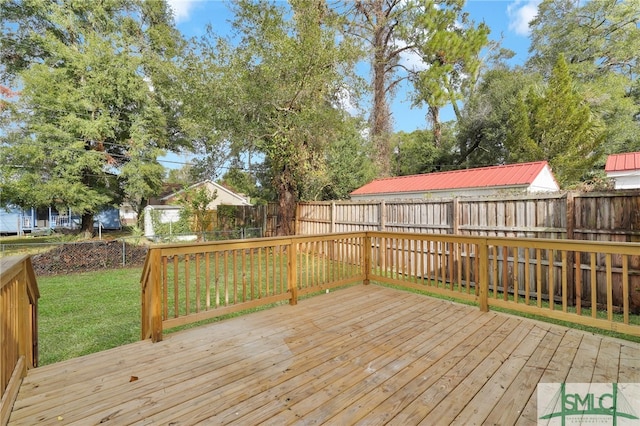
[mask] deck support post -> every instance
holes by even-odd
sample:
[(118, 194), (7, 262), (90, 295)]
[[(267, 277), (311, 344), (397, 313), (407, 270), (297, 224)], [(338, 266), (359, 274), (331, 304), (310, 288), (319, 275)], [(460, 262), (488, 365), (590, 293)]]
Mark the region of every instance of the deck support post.
[(372, 250), (371, 238), (368, 232), (367, 232), (362, 240), (363, 241), (362, 254), (362, 265), (364, 278), (363, 283), (364, 285), (368, 285), (370, 282), (371, 260)]
[(489, 309), (488, 304), (489, 280), (489, 248), (486, 238), (478, 244), (479, 251), (477, 260), (479, 263), (479, 276), (478, 280), (479, 292), (479, 304), (481, 312), (488, 312)]
[(162, 296), (161, 285), (161, 268), (162, 262), (160, 249), (156, 249), (151, 251), (151, 269), (150, 274), (151, 286), (150, 284), (151, 293), (149, 311), (150, 315), (151, 337), (153, 343), (162, 341), (162, 321), (161, 300)]
[(288, 289), (291, 292), (290, 305), (297, 305), (298, 297), (297, 270), (297, 243), (291, 240), (288, 247), (288, 257), (287, 255), (288, 271), (287, 277)]

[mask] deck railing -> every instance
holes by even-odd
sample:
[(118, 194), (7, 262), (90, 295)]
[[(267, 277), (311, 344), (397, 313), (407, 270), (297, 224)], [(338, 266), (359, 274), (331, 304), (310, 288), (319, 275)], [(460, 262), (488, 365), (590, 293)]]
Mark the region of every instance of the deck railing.
[(32, 268), (30, 256), (13, 256), (0, 259), (0, 395), (2, 396), (0, 408), (0, 424), (6, 424), (22, 379), (26, 376), (27, 369), (37, 366), (37, 301), (39, 297), (37, 282)]
[(542, 239), (472, 237), (436, 234), (419, 234), (368, 232), (367, 237), (371, 239), (371, 268), (367, 275), (369, 280), (408, 287), (478, 303), (482, 310), (496, 307), (623, 333), (640, 336), (640, 244)]
[(417, 234), (382, 232), (351, 233), (164, 246), (150, 249), (142, 278), (142, 339), (160, 340), (165, 329), (285, 300), (295, 304), (299, 295), (316, 292), (349, 283), (374, 281), (416, 289), (477, 303), (484, 312), (492, 306), (640, 336), (640, 245), (635, 243), (611, 243), (540, 239), (493, 238), (432, 234)]
[(160, 246), (150, 248), (143, 270), (142, 281), (142, 339), (150, 338), (154, 341), (162, 340), (162, 330), (287, 300), (295, 305), (299, 296), (355, 282), (362, 282), (365, 278), (362, 266), (364, 253), (362, 249), (365, 234), (353, 234), (279, 238), (271, 238)]

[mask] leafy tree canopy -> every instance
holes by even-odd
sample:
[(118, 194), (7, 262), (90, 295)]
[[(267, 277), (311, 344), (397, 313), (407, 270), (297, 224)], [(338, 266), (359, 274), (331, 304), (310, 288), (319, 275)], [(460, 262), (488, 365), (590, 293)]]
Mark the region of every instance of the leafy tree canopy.
[(531, 57), (528, 62), (529, 68), (548, 77), (559, 55), (564, 55), (575, 82), (579, 85), (593, 112), (603, 120), (606, 143), (604, 149), (606, 154), (640, 150), (640, 100), (637, 95), (640, 62), (637, 55), (640, 50), (640, 0), (610, 0), (582, 2), (574, 0), (545, 0), (540, 5), (537, 17), (531, 24), (532, 32)]
[(553, 70), (546, 88), (540, 94), (532, 88), (527, 95), (526, 100), (518, 99), (508, 124), (509, 129), (506, 139), (510, 162), (548, 160), (560, 185), (565, 186), (577, 183), (580, 179), (587, 176), (601, 155), (602, 143), (602, 130), (598, 117), (592, 113), (583, 95), (575, 89), (564, 55), (560, 55)]
[[(347, 40), (338, 38), (336, 18), (321, 0), (299, 0), (291, 2), (290, 9), (267, 1), (237, 0), (234, 4), (235, 19), (233, 27), (239, 37), (233, 42), (209, 36), (195, 46), (191, 57), (203, 69), (194, 83), (197, 87), (209, 87), (208, 100), (214, 99), (217, 110), (208, 110), (203, 120), (194, 124), (194, 130), (202, 133), (201, 142), (206, 151), (213, 153), (226, 144), (231, 155), (240, 152), (258, 152), (264, 157), (280, 207), (281, 234), (290, 234), (289, 225), (294, 214), (296, 200), (308, 198), (309, 184), (315, 174), (326, 169), (326, 149), (330, 142), (339, 137), (347, 116), (338, 106), (345, 86), (345, 76), (349, 74), (358, 53)], [(191, 109), (201, 108), (198, 99), (193, 99)], [(195, 60), (198, 56), (206, 59), (200, 63)]]
[(141, 2), (134, 0), (114, 0), (102, 2), (15, 1), (4, 1), (0, 6), (3, 18), (0, 51), (4, 63), (3, 80), (22, 85), (20, 95), (12, 105), (10, 116), (3, 123), (3, 138), (0, 154), (0, 188), (3, 194), (3, 203), (13, 203), (24, 207), (54, 205), (68, 207), (83, 216), (83, 230), (91, 232), (92, 215), (107, 205), (116, 204), (125, 197), (135, 202), (152, 195), (160, 185), (164, 170), (156, 160), (170, 145), (167, 102), (162, 90), (162, 78), (168, 78), (169, 65), (163, 63), (171, 57), (176, 35), (165, 2)]

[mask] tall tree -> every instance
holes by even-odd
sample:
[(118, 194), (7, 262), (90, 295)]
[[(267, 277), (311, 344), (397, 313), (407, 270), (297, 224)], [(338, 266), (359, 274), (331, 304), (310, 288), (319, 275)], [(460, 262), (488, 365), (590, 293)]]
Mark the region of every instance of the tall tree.
[(454, 169), (453, 146), (454, 139), (451, 127), (446, 124), (443, 126), (441, 147), (436, 147), (433, 141), (434, 136), (432, 131), (428, 130), (417, 130), (410, 133), (400, 132), (396, 133), (393, 138), (394, 147), (393, 164), (394, 175), (401, 176), (449, 170)]
[[(526, 101), (526, 111), (522, 102), (518, 102), (510, 123), (510, 132), (507, 136), (506, 140), (510, 155), (509, 161), (527, 161), (548, 160), (555, 175), (561, 185), (566, 186), (577, 183), (591, 171), (593, 166), (599, 159), (602, 147), (602, 132), (598, 118), (592, 113), (584, 97), (575, 89), (565, 58), (560, 55), (553, 69), (546, 88), (541, 95), (534, 90), (529, 91)], [(527, 127), (530, 133), (526, 134)]]
[[(539, 75), (526, 72), (521, 68), (510, 69), (506, 67), (499, 67), (487, 71), (483, 74), (480, 82), (470, 97), (466, 99), (461, 115), (456, 124), (456, 136), (458, 157), (456, 161), (461, 167), (487, 166), (498, 164), (503, 164), (508, 161), (509, 152), (507, 148), (508, 144), (505, 140), (512, 127), (512, 114), (518, 110), (517, 101), (523, 101), (531, 86), (542, 82)], [(529, 115), (526, 109), (525, 114)]]
[[(532, 130), (530, 120), (530, 112), (526, 103), (525, 97), (521, 92), (515, 95), (515, 104), (512, 108), (506, 123), (506, 132), (504, 146), (509, 149), (507, 161), (512, 162), (524, 162), (545, 159), (551, 155), (549, 151), (532, 139)], [(537, 99), (533, 90), (528, 93), (528, 99), (532, 102), (539, 103), (539, 99)]]
[(398, 84), (407, 75), (398, 77), (397, 72), (401, 66), (400, 57), (402, 53), (413, 48), (400, 40), (401, 24), (405, 19), (409, 8), (407, 3), (400, 0), (359, 0), (354, 3), (347, 3), (351, 8), (348, 13), (350, 17), (347, 26), (348, 33), (357, 37), (365, 44), (365, 51), (370, 52), (372, 107), (369, 120), (373, 159), (378, 171), (379, 176), (389, 176), (391, 172), (390, 138), (392, 134), (392, 115), (390, 109), (390, 103)]
[[(426, 103), (428, 107), (427, 121), (431, 124), (435, 136), (434, 142), (440, 145), (442, 129), (438, 111), (446, 103), (455, 103), (468, 80), (477, 78), (478, 62), (474, 56), (487, 41), (488, 28), (483, 25), (475, 27), (469, 22), (466, 14), (462, 13), (463, 0), (361, 0), (354, 3), (348, 27), (349, 31), (365, 43), (371, 56), (373, 106), (370, 121), (373, 155), (381, 177), (391, 175), (391, 144), (392, 120), (389, 104), (399, 84), (408, 78), (413, 80), (416, 91), (414, 101), (416, 105)], [(419, 57), (422, 61), (421, 66), (410, 65), (403, 59), (410, 56)]]
[(82, 216), (82, 229), (87, 235), (93, 231), (93, 214), (105, 206), (116, 204), (124, 197), (134, 200), (152, 195), (160, 185), (164, 170), (156, 159), (168, 147), (167, 121), (161, 98), (162, 86), (153, 80), (164, 68), (159, 64), (169, 57), (172, 37), (177, 37), (164, 1), (152, 5), (132, 0), (116, 0), (101, 2), (43, 2), (14, 0), (1, 3), (0, 12), (3, 16), (0, 52), (4, 60), (3, 79), (23, 86), (11, 117), (12, 127), (2, 128), (5, 136), (0, 153), (0, 189), (3, 193), (3, 202), (29, 207), (54, 205), (68, 207)]
[(558, 56), (563, 54), (574, 77), (574, 81), (581, 86), (592, 111), (605, 122), (606, 153), (633, 151), (640, 149), (640, 103), (634, 93), (640, 73), (640, 62), (637, 55), (640, 50), (640, 0), (607, 0), (583, 2), (576, 0), (545, 0), (540, 5), (537, 17), (531, 24), (531, 56), (527, 65), (532, 69), (549, 76)]
[(473, 86), (477, 80), (481, 61), (479, 57), (481, 49), (487, 45), (488, 41), (489, 28), (483, 23), (477, 26), (469, 19), (468, 14), (463, 12), (464, 0), (454, 0), (436, 1), (423, 1), (421, 7), (423, 12), (416, 16), (409, 37), (426, 68), (415, 73), (412, 77), (415, 89), (414, 103), (418, 105), (424, 103), (427, 107), (427, 117), (434, 134), (434, 142), (437, 147), (441, 147), (442, 137), (442, 128), (439, 115), (440, 109), (448, 103), (452, 106), (458, 119), (462, 116), (457, 103), (468, 88)]
[(346, 127), (337, 138), (330, 141), (325, 153), (325, 162), (327, 166), (327, 171), (325, 181), (318, 198), (325, 200), (347, 199), (352, 191), (374, 179), (376, 174), (374, 166), (369, 155), (371, 147), (369, 142), (363, 135), (362, 125), (353, 126), (352, 122), (357, 119), (346, 120)]
[(208, 38), (195, 48), (194, 54), (207, 59), (202, 75), (206, 80), (200, 83), (212, 86), (207, 98), (224, 112), (210, 114), (206, 123), (211, 131), (207, 136), (207, 145), (214, 147), (220, 143), (229, 143), (232, 151), (259, 151), (264, 157), (279, 204), (278, 233), (284, 235), (293, 233), (291, 226), (297, 201), (311, 195), (306, 192), (306, 180), (319, 170), (326, 170), (325, 150), (331, 140), (338, 138), (347, 118), (346, 112), (339, 108), (341, 90), (346, 86), (344, 74), (351, 69), (357, 57), (355, 50), (346, 39), (338, 37), (335, 15), (329, 12), (323, 0), (293, 0), (289, 8), (279, 3), (262, 0), (239, 0), (234, 3), (235, 18), (233, 26), (238, 38), (232, 42)]

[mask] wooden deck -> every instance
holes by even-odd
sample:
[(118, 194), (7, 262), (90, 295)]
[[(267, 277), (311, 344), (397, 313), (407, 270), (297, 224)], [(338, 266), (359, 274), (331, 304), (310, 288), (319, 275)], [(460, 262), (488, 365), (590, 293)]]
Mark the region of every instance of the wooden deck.
[(640, 382), (640, 345), (494, 312), (482, 313), (476, 308), (373, 285), (361, 285), (300, 301), (296, 307), (287, 305), (165, 336), (165, 340), (156, 344), (146, 341), (32, 370), (22, 384), (9, 424), (89, 425), (98, 423), (179, 425), (196, 424), (358, 424), (426, 425), (453, 424), (536, 424), (536, 384), (542, 382)]

